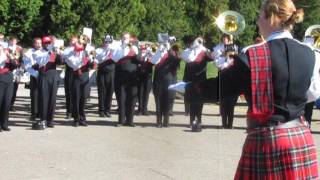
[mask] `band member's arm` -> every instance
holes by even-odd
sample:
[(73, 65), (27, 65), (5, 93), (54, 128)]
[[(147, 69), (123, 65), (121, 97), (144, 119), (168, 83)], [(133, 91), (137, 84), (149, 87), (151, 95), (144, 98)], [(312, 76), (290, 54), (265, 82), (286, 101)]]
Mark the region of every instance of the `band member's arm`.
[(234, 63), (230, 66), (222, 71), (223, 75), (221, 75), (221, 81), (228, 85), (228, 88), (224, 89), (223, 93), (224, 97), (238, 95), (243, 94), (241, 93), (247, 94), (251, 92), (250, 87), (250, 68), (249, 68), (247, 56), (245, 54), (241, 54), (239, 55), (234, 57)]
[(308, 102), (312, 102), (316, 100), (320, 97), (320, 63), (320, 53), (319, 51), (315, 51), (315, 63), (313, 73), (313, 77), (312, 75), (310, 86), (307, 92)]

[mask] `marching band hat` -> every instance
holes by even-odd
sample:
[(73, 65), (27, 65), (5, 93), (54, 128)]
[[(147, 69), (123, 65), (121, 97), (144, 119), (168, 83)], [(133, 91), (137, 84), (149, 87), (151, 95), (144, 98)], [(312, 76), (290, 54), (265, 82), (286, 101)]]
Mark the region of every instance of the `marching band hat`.
[(42, 44), (48, 44), (52, 42), (52, 38), (51, 40), (50, 36), (43, 36), (42, 39)]

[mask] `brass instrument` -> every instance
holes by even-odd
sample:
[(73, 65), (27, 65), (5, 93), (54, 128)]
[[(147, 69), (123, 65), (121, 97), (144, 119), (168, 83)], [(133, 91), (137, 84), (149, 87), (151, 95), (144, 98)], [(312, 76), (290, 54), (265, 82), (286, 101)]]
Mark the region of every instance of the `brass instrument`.
[(90, 40), (88, 36), (83, 34), (81, 35), (80, 36), (79, 40), (80, 44), (86, 44), (90, 43)]
[(243, 16), (237, 12), (228, 10), (229, 11), (225, 11), (222, 13), (217, 17), (215, 22), (220, 30), (224, 33), (235, 36), (241, 33), (242, 33), (245, 28), (245, 20)]
[(305, 38), (311, 37), (313, 40), (313, 47), (320, 49), (320, 25), (314, 25), (310, 26), (306, 31), (305, 34)]

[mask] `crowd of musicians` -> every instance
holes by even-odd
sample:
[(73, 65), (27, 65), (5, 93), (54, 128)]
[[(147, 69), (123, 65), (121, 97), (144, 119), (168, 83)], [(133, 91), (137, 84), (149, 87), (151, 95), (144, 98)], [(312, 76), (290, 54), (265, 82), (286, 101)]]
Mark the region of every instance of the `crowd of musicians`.
[[(148, 108), (149, 94), (153, 88), (156, 107), (156, 127), (169, 127), (169, 117), (172, 113), (173, 104), (175, 96), (175, 91), (168, 88), (177, 83), (177, 72), (181, 60), (186, 62), (183, 82), (188, 82), (185, 94), (185, 114), (190, 116), (190, 126), (201, 132), (201, 120), (203, 104), (207, 102), (219, 102), (223, 128), (232, 128), (233, 124), (234, 107), (238, 99), (238, 95), (228, 95), (228, 82), (223, 82), (224, 70), (233, 64), (226, 56), (237, 54), (239, 48), (233, 43), (232, 36), (225, 34), (221, 37), (221, 42), (211, 50), (205, 47), (203, 38), (199, 37), (185, 36), (182, 40), (186, 45), (186, 49), (182, 51), (175, 42), (175, 37), (159, 33), (157, 47), (150, 43), (140, 44), (136, 37), (132, 36), (128, 33), (123, 33), (120, 41), (115, 41), (111, 35), (105, 35), (103, 46), (95, 48), (91, 43), (91, 39), (85, 35), (71, 37), (68, 46), (63, 49), (55, 46), (56, 37), (52, 36), (45, 36), (41, 38), (34, 38), (33, 48), (23, 50), (17, 43), (17, 38), (11, 37), (8, 42), (4, 41), (4, 37), (1, 33), (0, 53), (1, 61), (0, 74), (1, 102), (1, 126), (0, 130), (9, 131), (8, 123), (9, 115), (9, 110), (14, 110), (14, 104), (19, 83), (24, 75), (30, 76), (29, 83), (31, 102), (31, 120), (35, 121), (33, 129), (54, 128), (54, 118), (58, 86), (60, 77), (64, 78), (66, 113), (66, 119), (73, 118), (73, 126), (87, 126), (85, 105), (90, 95), (89, 71), (92, 69), (96, 70), (96, 80), (98, 91), (98, 113), (100, 117), (111, 117), (112, 96), (115, 92), (117, 103), (118, 120), (117, 125), (134, 126), (134, 114), (148, 115)], [(207, 79), (207, 64), (210, 62), (214, 63), (219, 70), (217, 78)], [(63, 75), (59, 77), (57, 66), (64, 66)], [(137, 103), (138, 110), (134, 111)]]
[[(229, 63), (225, 61), (219, 62), (219, 58), (214, 58), (210, 50), (204, 47), (204, 40), (200, 37), (187, 36), (182, 39), (187, 46), (182, 52), (176, 42), (175, 37), (162, 33), (158, 34), (158, 41), (157, 45), (150, 43), (140, 44), (136, 37), (132, 36), (128, 33), (123, 33), (120, 41), (115, 41), (111, 35), (106, 35), (102, 47), (94, 47), (91, 43), (91, 39), (85, 35), (71, 37), (67, 47), (55, 47), (57, 39), (53, 36), (34, 37), (32, 49), (23, 49), (19, 46), (17, 38), (12, 37), (6, 42), (2, 33), (0, 43), (1, 65), (0, 69), (1, 115), (1, 130), (8, 131), (9, 110), (14, 110), (14, 104), (19, 83), (24, 82), (30, 87), (31, 109), (31, 120), (35, 121), (33, 128), (37, 129), (50, 128), (54, 127), (54, 118), (57, 92), (60, 78), (64, 78), (64, 84), (66, 104), (66, 115), (67, 119), (73, 118), (73, 126), (87, 126), (85, 106), (90, 93), (89, 70), (96, 70), (96, 80), (98, 91), (98, 113), (100, 117), (111, 117), (112, 96), (114, 92), (117, 99), (118, 125), (134, 126), (134, 114), (148, 115), (148, 109), (149, 93), (153, 90), (156, 107), (156, 127), (169, 127), (169, 116), (171, 115), (176, 91), (167, 88), (177, 82), (177, 71), (182, 60), (186, 62), (183, 81), (196, 83), (206, 80), (208, 62), (215, 62), (219, 69), (227, 67)], [(201, 124), (202, 109), (204, 101), (198, 99), (186, 92), (185, 99), (186, 115), (190, 115), (190, 126), (194, 122)], [(220, 105), (227, 104), (221, 110), (223, 128), (232, 128), (233, 110), (237, 97)], [(221, 56), (225, 55), (224, 44), (232, 44), (234, 53), (238, 47), (232, 43), (231, 36), (224, 34), (221, 39), (221, 43), (215, 47), (214, 51), (219, 52)], [(218, 101), (220, 96), (218, 78), (214, 78), (214, 82), (210, 88), (211, 100)], [(57, 67), (63, 67), (63, 73), (58, 74)], [(27, 83), (21, 79), (28, 77)], [(138, 111), (134, 110), (138, 103)]]

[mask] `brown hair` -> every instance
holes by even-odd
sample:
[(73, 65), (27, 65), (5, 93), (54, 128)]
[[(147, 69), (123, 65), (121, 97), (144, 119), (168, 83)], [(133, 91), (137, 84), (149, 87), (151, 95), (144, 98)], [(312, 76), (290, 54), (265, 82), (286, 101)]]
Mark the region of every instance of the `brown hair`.
[(271, 22), (273, 23), (275, 17), (279, 18), (279, 19), (282, 24), (283, 28), (291, 30), (296, 23), (299, 23), (303, 21), (304, 13), (303, 9), (297, 9), (292, 1), (293, 0), (265, 0), (262, 5), (262, 7), (265, 13), (265, 18), (271, 18)]

